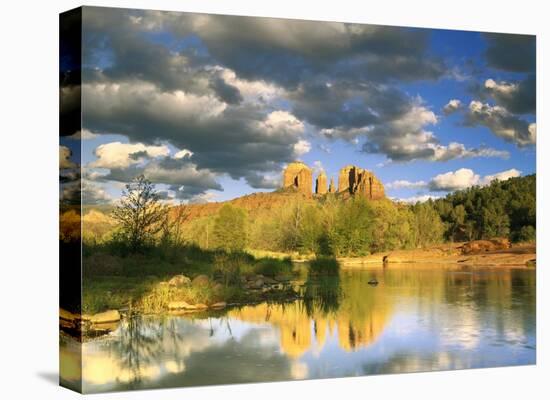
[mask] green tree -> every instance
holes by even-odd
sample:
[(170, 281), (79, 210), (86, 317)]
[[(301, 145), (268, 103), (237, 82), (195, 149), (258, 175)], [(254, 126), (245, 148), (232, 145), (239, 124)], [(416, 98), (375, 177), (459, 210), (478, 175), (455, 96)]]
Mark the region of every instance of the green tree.
[(214, 223), (213, 236), (216, 247), (229, 251), (240, 251), (244, 249), (246, 245), (246, 212), (238, 207), (235, 207), (229, 204), (225, 204), (219, 211)]
[(329, 244), (333, 254), (337, 256), (362, 256), (370, 253), (373, 242), (373, 235), (372, 231), (374, 226), (373, 222), (374, 216), (373, 211), (369, 203), (365, 198), (357, 197), (348, 201), (342, 202), (338, 210), (332, 231), (328, 233)]
[(424, 246), (442, 242), (445, 229), (444, 225), (439, 215), (433, 206), (433, 202), (429, 201), (425, 203), (418, 203), (412, 207), (415, 217), (416, 239), (416, 246)]
[(127, 184), (120, 200), (116, 205), (112, 213), (112, 217), (119, 223), (120, 227), (118, 235), (127, 246), (133, 251), (140, 251), (146, 246), (154, 243), (157, 235), (163, 228), (163, 224), (166, 223), (168, 210), (165, 206), (161, 204), (158, 192), (155, 190), (155, 186), (142, 175), (140, 175), (131, 182)]

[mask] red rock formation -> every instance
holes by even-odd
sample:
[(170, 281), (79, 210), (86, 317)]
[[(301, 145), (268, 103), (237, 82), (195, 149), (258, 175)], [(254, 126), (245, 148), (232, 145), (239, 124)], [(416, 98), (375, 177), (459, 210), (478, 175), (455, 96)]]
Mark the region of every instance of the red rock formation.
[(318, 194), (326, 194), (327, 192), (327, 177), (325, 173), (321, 172), (318, 176), (316, 180), (316, 188), (315, 193)]
[(310, 168), (305, 164), (301, 162), (291, 162), (283, 172), (283, 188), (291, 187), (308, 196), (311, 196), (312, 192), (312, 172)]
[(352, 195), (357, 193), (371, 200), (376, 200), (385, 197), (383, 184), (377, 179), (375, 175), (371, 172), (352, 165), (348, 165), (340, 170), (338, 188), (338, 192), (344, 193), (348, 193)]

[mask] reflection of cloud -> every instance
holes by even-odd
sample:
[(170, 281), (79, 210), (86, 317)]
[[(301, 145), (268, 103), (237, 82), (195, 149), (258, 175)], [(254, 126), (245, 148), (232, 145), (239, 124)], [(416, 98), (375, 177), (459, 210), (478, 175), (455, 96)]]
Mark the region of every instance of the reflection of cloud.
[(164, 366), (166, 370), (167, 371), (171, 373), (175, 373), (175, 374), (183, 372), (186, 368), (184, 363), (182, 361), (178, 362), (170, 360), (165, 362)]
[(308, 376), (308, 368), (307, 364), (300, 362), (296, 361), (292, 361), (290, 369), (290, 373), (293, 379), (306, 379)]

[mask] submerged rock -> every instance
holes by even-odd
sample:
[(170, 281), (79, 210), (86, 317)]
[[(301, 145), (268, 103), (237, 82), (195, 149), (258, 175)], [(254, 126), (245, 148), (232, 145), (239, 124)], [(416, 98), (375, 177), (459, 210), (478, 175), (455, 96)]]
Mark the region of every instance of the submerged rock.
[(120, 321), (121, 317), (119, 311), (115, 310), (109, 310), (104, 312), (92, 315), (89, 320), (92, 324), (100, 324), (116, 322)]

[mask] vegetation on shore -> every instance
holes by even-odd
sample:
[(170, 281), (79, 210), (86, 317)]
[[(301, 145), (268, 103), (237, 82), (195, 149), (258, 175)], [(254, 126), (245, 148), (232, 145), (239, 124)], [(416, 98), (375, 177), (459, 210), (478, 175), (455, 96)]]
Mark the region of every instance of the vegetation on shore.
[[(254, 275), (271, 278), (292, 276), (293, 268), (289, 258), (269, 256), (273, 254), (297, 253), (314, 256), (309, 265), (311, 276), (330, 276), (338, 272), (336, 257), (359, 257), (382, 251), (419, 248), (446, 241), (478, 239), (502, 236), (518, 241), (535, 240), (535, 175), (530, 175), (450, 194), (446, 198), (410, 205), (384, 200), (370, 202), (360, 196), (345, 200), (331, 195), (313, 202), (297, 199), (286, 206), (261, 210), (253, 214), (226, 202), (214, 215), (187, 220), (188, 206), (170, 207), (163, 205), (153, 185), (142, 177), (129, 184), (110, 216), (98, 212), (94, 224), (84, 220), (83, 255), (83, 312), (88, 313), (131, 306), (145, 312), (157, 312), (171, 301), (210, 304), (221, 301), (240, 302), (266, 296), (252, 293), (243, 285), (244, 277)], [(170, 287), (162, 284), (178, 273), (191, 277), (207, 275), (211, 283), (198, 288), (193, 286), (181, 288)], [(70, 241), (79, 233), (75, 228), (78, 215), (69, 210), (62, 215), (61, 241)]]

